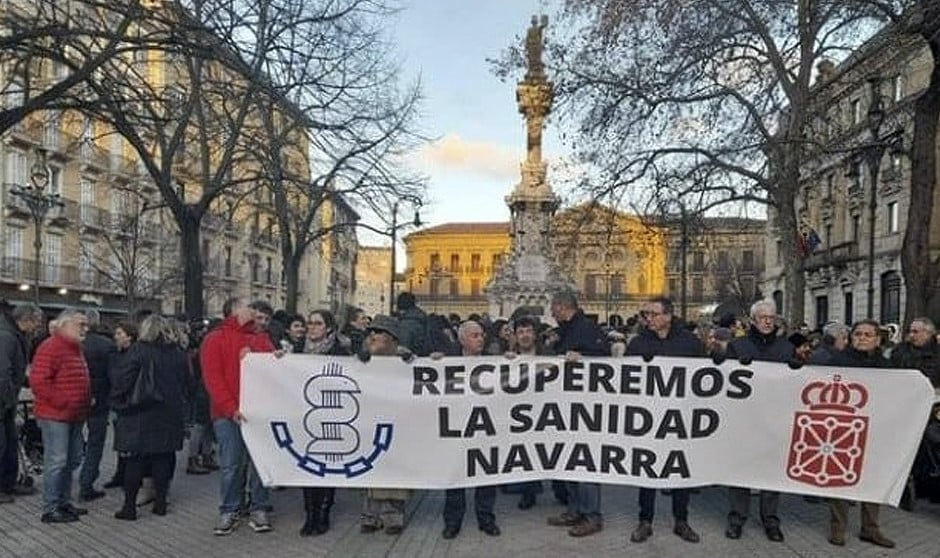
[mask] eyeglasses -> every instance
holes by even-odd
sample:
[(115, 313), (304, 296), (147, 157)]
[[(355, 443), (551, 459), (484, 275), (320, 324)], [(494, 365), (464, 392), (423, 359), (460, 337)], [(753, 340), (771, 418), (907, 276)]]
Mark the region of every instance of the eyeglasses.
[(312, 326), (321, 326), (325, 325), (325, 322), (321, 321), (309, 321), (308, 320), (307, 325)]
[(859, 330), (861, 331), (856, 331), (852, 333), (853, 337), (858, 337), (873, 338), (878, 336), (878, 334), (874, 332), (868, 331), (863, 331)]

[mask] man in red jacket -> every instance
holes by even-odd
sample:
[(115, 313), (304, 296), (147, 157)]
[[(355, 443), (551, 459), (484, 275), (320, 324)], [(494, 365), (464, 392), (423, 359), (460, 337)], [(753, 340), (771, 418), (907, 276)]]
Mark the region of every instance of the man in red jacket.
[(254, 320), (256, 312), (243, 297), (228, 300), (223, 307), (224, 320), (218, 328), (207, 334), (200, 349), (200, 359), (204, 382), (210, 398), (210, 409), (214, 430), (219, 443), (221, 492), (222, 496), (219, 521), (213, 532), (217, 535), (228, 535), (236, 528), (244, 481), (245, 469), (240, 465), (247, 461), (251, 498), (249, 524), (255, 532), (267, 532), (272, 530), (266, 511), (268, 506), (268, 491), (262, 484), (246, 450), (240, 431), (240, 423), (245, 420), (240, 410), (240, 361), (248, 352), (274, 352), (274, 347), (267, 335), (261, 335), (256, 332)]
[(92, 403), (89, 372), (82, 351), (82, 343), (88, 328), (88, 320), (84, 313), (71, 308), (63, 311), (55, 321), (56, 328), (53, 334), (39, 345), (34, 357), (28, 383), (34, 395), (34, 412), (41, 429), (44, 449), (43, 464), (42, 523), (64, 523), (76, 521), (88, 511), (71, 505), (71, 488), (73, 472), (81, 465), (83, 449), (82, 429)]

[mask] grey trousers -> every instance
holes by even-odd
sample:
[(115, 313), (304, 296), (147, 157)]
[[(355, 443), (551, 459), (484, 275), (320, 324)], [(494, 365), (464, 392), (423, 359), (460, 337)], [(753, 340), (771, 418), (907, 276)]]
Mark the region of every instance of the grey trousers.
[[(744, 523), (748, 517), (750, 505), (750, 489), (745, 488), (729, 487), (729, 498), (731, 510), (729, 514), (729, 523), (737, 524), (739, 525)], [(759, 509), (761, 521), (765, 527), (771, 525), (779, 525), (779, 518), (777, 515), (779, 500), (779, 492), (765, 491), (759, 491), (760, 505)]]

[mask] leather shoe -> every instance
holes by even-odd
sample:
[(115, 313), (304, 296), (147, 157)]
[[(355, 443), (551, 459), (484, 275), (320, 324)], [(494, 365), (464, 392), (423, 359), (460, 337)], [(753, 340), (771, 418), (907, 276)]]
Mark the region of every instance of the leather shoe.
[(74, 522), (79, 520), (78, 516), (57, 509), (57, 511), (46, 513), (41, 516), (41, 521), (44, 523), (67, 523)]
[(532, 508), (536, 503), (536, 495), (527, 493), (522, 496), (518, 504), (518, 508), (522, 510), (526, 510)]
[(650, 538), (653, 532), (652, 530), (651, 523), (647, 521), (640, 521), (636, 529), (632, 533), (629, 540), (634, 543), (640, 543), (644, 542)]
[(445, 526), (445, 527), (442, 533), (442, 539), (453, 539), (459, 534), (460, 530), (460, 526)]
[(491, 524), (480, 525), (479, 528), (481, 531), (490, 536), (500, 536), (501, 532), (500, 528), (494, 523), (489, 523)]
[(844, 546), (846, 542), (845, 539), (845, 532), (839, 531), (832, 529), (829, 534), (828, 541), (831, 544), (837, 546)]
[(860, 540), (885, 548), (895, 548), (895, 542), (887, 538), (879, 531), (875, 531), (873, 532), (862, 532), (859, 536)]
[(689, 525), (686, 521), (676, 521), (674, 528), (674, 533), (686, 542), (695, 543), (700, 542), (700, 537)]
[(576, 537), (585, 537), (600, 532), (603, 528), (602, 522), (596, 521), (592, 521), (585, 519), (569, 529), (568, 532), (569, 536)]
[(70, 503), (67, 503), (59, 507), (59, 511), (61, 511), (73, 515), (78, 516), (87, 515), (89, 510), (77, 507)]
[(547, 518), (547, 523), (552, 526), (571, 527), (575, 526), (580, 522), (580, 518), (565, 512), (564, 512), (557, 516), (551, 516)]
[(765, 525), (765, 533), (767, 537), (770, 541), (777, 542), (781, 542), (784, 540), (784, 536), (778, 524), (770, 523), (772, 524)]
[(742, 525), (737, 523), (730, 523), (727, 527), (725, 532), (725, 536), (730, 539), (740, 539), (742, 534)]
[(103, 491), (92, 489), (89, 491), (80, 493), (80, 499), (83, 501), (92, 501), (103, 497), (107, 494)]
[(385, 527), (384, 532), (389, 535), (400, 535), (403, 531), (403, 527), (398, 525), (391, 526)]

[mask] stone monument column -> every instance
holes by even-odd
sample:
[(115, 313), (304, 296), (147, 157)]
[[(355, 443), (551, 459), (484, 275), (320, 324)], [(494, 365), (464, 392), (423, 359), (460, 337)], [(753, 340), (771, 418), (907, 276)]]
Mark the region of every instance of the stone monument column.
[(542, 156), (542, 133), (553, 102), (553, 85), (546, 76), (542, 55), (544, 48), (543, 32), (549, 20), (544, 15), (539, 18), (534, 15), (525, 40), (527, 70), (524, 78), (517, 86), (516, 95), (519, 111), (524, 116), (526, 127), (526, 157), (521, 166), (521, 179), (510, 194), (505, 198), (510, 210), (510, 253), (486, 289), (491, 315), (508, 317), (520, 306), (539, 307), (543, 315), (549, 314), (549, 303), (553, 293), (562, 289), (574, 289), (573, 285), (561, 275), (553, 249), (551, 223), (560, 202), (547, 181), (547, 166)]

